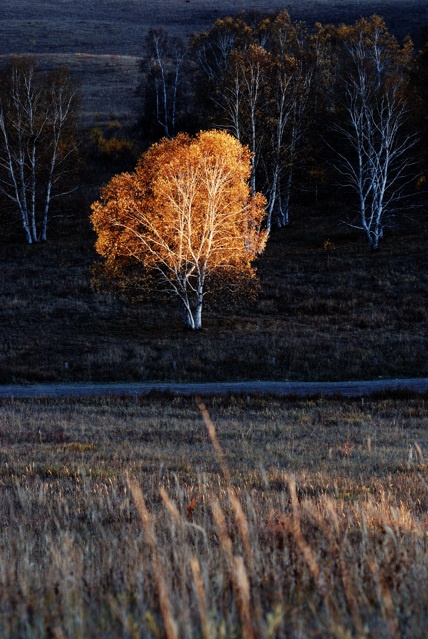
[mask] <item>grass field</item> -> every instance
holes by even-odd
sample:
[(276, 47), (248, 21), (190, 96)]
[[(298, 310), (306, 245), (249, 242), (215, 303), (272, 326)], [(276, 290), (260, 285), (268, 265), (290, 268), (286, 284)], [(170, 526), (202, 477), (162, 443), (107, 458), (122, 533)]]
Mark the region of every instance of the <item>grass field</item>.
[(360, 638), (393, 639), (426, 637), (427, 605), (428, 412), (426, 398), (398, 397), (348, 401), (317, 399), (280, 401), (274, 398), (236, 397), (208, 400), (208, 414), (190, 398), (104, 399), (51, 401), (3, 401), (0, 406), (0, 540), (0, 632), (3, 637), (25, 639), (53, 638), (196, 637)]

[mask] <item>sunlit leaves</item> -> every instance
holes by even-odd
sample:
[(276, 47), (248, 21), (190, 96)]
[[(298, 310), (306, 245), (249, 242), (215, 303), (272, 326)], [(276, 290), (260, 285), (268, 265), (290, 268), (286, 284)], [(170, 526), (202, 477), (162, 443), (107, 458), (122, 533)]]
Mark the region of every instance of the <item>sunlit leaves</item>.
[(187, 321), (194, 329), (200, 327), (203, 300), (209, 279), (223, 277), (226, 283), (229, 276), (236, 282), (237, 275), (246, 278), (254, 277), (252, 262), (263, 249), (266, 241), (266, 234), (262, 229), (265, 201), (262, 195), (252, 193), (249, 184), (251, 169), (251, 153), (238, 140), (227, 133), (214, 130), (200, 133), (195, 139), (183, 134), (171, 140), (165, 139), (154, 145), (141, 157), (134, 172), (115, 176), (102, 191), (101, 201), (93, 204), (92, 222), (98, 235), (96, 250), (105, 258), (108, 267), (125, 258), (136, 261), (145, 269), (156, 273), (159, 285), (181, 298), (185, 308)]

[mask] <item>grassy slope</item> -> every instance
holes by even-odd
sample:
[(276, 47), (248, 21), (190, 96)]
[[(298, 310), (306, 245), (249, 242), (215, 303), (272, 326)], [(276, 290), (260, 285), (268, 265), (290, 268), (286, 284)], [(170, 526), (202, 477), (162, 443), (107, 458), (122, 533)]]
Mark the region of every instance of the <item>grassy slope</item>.
[(305, 209), (295, 212), (290, 228), (274, 232), (259, 263), (261, 294), (256, 302), (244, 302), (231, 310), (218, 306), (206, 309), (204, 330), (196, 334), (183, 330), (179, 306), (173, 301), (135, 305), (123, 303), (107, 295), (96, 295), (91, 288), (90, 266), (95, 257), (93, 247), (94, 237), (86, 219), (57, 220), (47, 245), (27, 247), (18, 239), (3, 242), (0, 253), (0, 382), (79, 380), (219, 380), (262, 379), (329, 380), (428, 375), (427, 352), (428, 265), (426, 212), (421, 211), (416, 218), (386, 237), (378, 254), (370, 252), (363, 237), (338, 225), (338, 212), (321, 209), (314, 211)]
[[(84, 0), (45, 0), (36, 3), (32, 0), (9, 0), (0, 6), (0, 23), (2, 30), (0, 53), (41, 53), (76, 52), (139, 55), (141, 51), (142, 34), (148, 28), (161, 26), (181, 35), (186, 35), (209, 27), (217, 18), (243, 11), (270, 11), (285, 8), (283, 0), (224, 0), (220, 3), (209, 0), (147, 0), (94, 0), (89, 4)], [(408, 33), (417, 33), (426, 17), (426, 8), (424, 3), (418, 0), (316, 0), (290, 0), (285, 6), (294, 19), (306, 19), (312, 23), (316, 21), (352, 21), (362, 16), (381, 11), (389, 23), (389, 27), (402, 37)]]
[[(94, 259), (93, 238), (87, 220), (89, 202), (97, 197), (96, 189), (79, 206), (79, 216), (54, 222), (48, 246), (24, 247), (18, 233), (10, 240), (8, 227), (1, 241), (0, 260), (0, 382), (48, 380), (128, 380), (153, 379), (202, 380), (264, 378), (313, 380), (427, 375), (427, 234), (426, 213), (421, 213), (387, 238), (377, 256), (370, 254), (363, 238), (338, 226), (339, 212), (330, 205), (294, 211), (290, 228), (274, 233), (259, 264), (261, 295), (257, 303), (246, 303), (226, 314), (221, 307), (206, 310), (204, 331), (196, 336), (182, 330), (180, 312), (174, 304), (131, 306), (119, 303), (108, 296), (97, 297), (90, 288), (90, 266)], [(0, 7), (1, 51), (37, 51), (42, 66), (68, 62), (82, 83), (84, 102), (83, 120), (88, 124), (110, 120), (118, 113), (129, 122), (137, 108), (135, 89), (139, 80), (136, 54), (142, 42), (141, 24), (148, 26), (163, 18), (164, 26), (195, 30), (210, 25), (217, 15), (217, 5), (200, 2), (170, 4), (133, 2), (126, 5), (120, 2), (93, 2), (90, 9), (77, 2), (33, 4), (25, 1)], [(351, 20), (350, 3), (346, 2), (347, 16), (337, 13), (339, 4), (307, 3), (306, 10), (331, 11), (330, 17)], [(403, 3), (382, 3), (383, 12), (403, 11)], [(422, 6), (417, 3), (405, 11), (407, 18), (414, 17)], [(222, 16), (230, 12), (235, 3), (223, 3)], [(412, 29), (422, 25), (415, 19)]]

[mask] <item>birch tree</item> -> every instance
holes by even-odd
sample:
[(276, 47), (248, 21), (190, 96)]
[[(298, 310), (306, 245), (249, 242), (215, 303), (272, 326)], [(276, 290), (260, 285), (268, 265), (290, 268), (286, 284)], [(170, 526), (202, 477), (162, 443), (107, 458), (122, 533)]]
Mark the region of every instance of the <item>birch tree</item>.
[(265, 183), (262, 189), (268, 200), (267, 212), (268, 228), (273, 223), (280, 227), (286, 226), (289, 221), (289, 209), (295, 174), (306, 147), (306, 142), (316, 109), (313, 99), (313, 68), (311, 48), (311, 40), (304, 24), (292, 22), (288, 13), (284, 10), (273, 18), (264, 20), (260, 25), (266, 49), (269, 53), (273, 62), (267, 82), (269, 96), (265, 108), (265, 145), (262, 151), (262, 165), (265, 176)]
[[(257, 168), (260, 158), (260, 152), (263, 145), (263, 137), (265, 124), (266, 90), (271, 64), (270, 55), (260, 46), (252, 43), (246, 50), (234, 50), (231, 54), (231, 59), (228, 71), (228, 81), (225, 88), (226, 116), (230, 121), (229, 129), (243, 143), (248, 145), (252, 153), (252, 169), (250, 179), (251, 188), (255, 191), (257, 190)], [(227, 100), (228, 95), (231, 99)]]
[(412, 93), (414, 109), (421, 131), (420, 150), (419, 152), (425, 165), (425, 174), (427, 174), (428, 160), (428, 31), (425, 42), (414, 61), (411, 77)]
[(342, 101), (339, 105), (340, 120), (332, 127), (342, 143), (337, 152), (336, 166), (342, 178), (342, 183), (356, 194), (358, 202), (358, 213), (355, 218), (346, 220), (347, 224), (364, 232), (371, 248), (377, 249), (385, 228), (392, 216), (400, 212), (410, 184), (415, 180), (415, 163), (412, 152), (417, 140), (416, 135), (409, 130), (409, 111), (406, 94), (408, 83), (408, 67), (410, 47), (400, 49), (380, 18), (374, 17), (371, 21), (361, 20), (354, 27), (342, 28), (341, 35), (347, 62), (340, 75)]
[(245, 50), (254, 40), (252, 29), (240, 18), (225, 17), (227, 18), (217, 20), (208, 32), (203, 32), (193, 37), (191, 43), (192, 54), (197, 63), (196, 84), (196, 93), (200, 102), (213, 119), (213, 123), (218, 127), (223, 125), (217, 118), (221, 118), (225, 113), (228, 118), (232, 113), (232, 126), (234, 121), (233, 112), (234, 107), (229, 92), (230, 77), (228, 73), (233, 52)]
[(29, 59), (15, 61), (2, 73), (0, 93), (0, 192), (15, 205), (20, 217), (27, 243), (46, 241), (49, 217), (52, 200), (71, 192), (70, 177), (75, 168), (77, 155), (76, 128), (76, 118), (77, 98), (67, 73), (61, 70), (46, 75), (38, 72), (34, 61)]
[(205, 77), (203, 101), (211, 100), (211, 118), (217, 127), (224, 128), (250, 147), (253, 154), (251, 181), (252, 188), (263, 192), (267, 199), (267, 228), (271, 228), (272, 224), (283, 226), (288, 223), (290, 196), (297, 164), (304, 147), (303, 141), (310, 120), (308, 107), (312, 84), (312, 71), (308, 62), (310, 40), (303, 24), (292, 22), (288, 13), (284, 11), (276, 15), (263, 19), (251, 27), (242, 20), (225, 19), (217, 21), (210, 32), (194, 39), (193, 50), (199, 65), (198, 83)]
[(177, 132), (177, 119), (180, 115), (180, 107), (183, 103), (182, 96), (186, 79), (185, 68), (187, 53), (187, 48), (180, 38), (170, 36), (164, 29), (150, 29), (146, 39), (146, 55), (143, 61), (143, 69), (147, 72), (149, 93), (148, 98), (154, 98), (156, 120), (164, 135), (169, 138), (173, 137)]
[(265, 201), (262, 195), (251, 191), (249, 180), (251, 173), (251, 152), (227, 132), (213, 130), (199, 133), (194, 139), (183, 133), (171, 140), (165, 139), (154, 145), (141, 157), (134, 172), (115, 176), (101, 192), (101, 200), (93, 204), (91, 220), (97, 235), (96, 250), (104, 259), (105, 272), (115, 273), (116, 264), (141, 265), (141, 279), (161, 293), (165, 292), (176, 297), (181, 301), (186, 326), (192, 329), (201, 329), (204, 300), (213, 281), (225, 289), (232, 281), (239, 289), (239, 283), (256, 278), (253, 262), (264, 249), (267, 236), (261, 229), (265, 213)]

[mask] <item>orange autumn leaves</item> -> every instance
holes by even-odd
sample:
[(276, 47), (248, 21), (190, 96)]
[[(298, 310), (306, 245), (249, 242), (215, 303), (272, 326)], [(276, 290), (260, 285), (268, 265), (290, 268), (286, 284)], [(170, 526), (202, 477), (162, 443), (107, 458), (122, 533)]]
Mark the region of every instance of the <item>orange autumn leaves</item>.
[(255, 273), (252, 263), (264, 248), (268, 234), (262, 229), (265, 216), (265, 198), (260, 194), (251, 192), (249, 181), (251, 170), (251, 154), (237, 139), (225, 132), (214, 130), (201, 132), (194, 139), (184, 133), (171, 140), (165, 138), (150, 148), (140, 159), (134, 173), (125, 173), (115, 176), (101, 192), (101, 200), (93, 204), (91, 220), (98, 237), (95, 248), (111, 268), (117, 260), (137, 260), (143, 268), (155, 272), (157, 283), (182, 299), (192, 329), (195, 315), (201, 314), (203, 299), (206, 293), (206, 283), (211, 277), (223, 278), (226, 284), (228, 277), (254, 278)]

